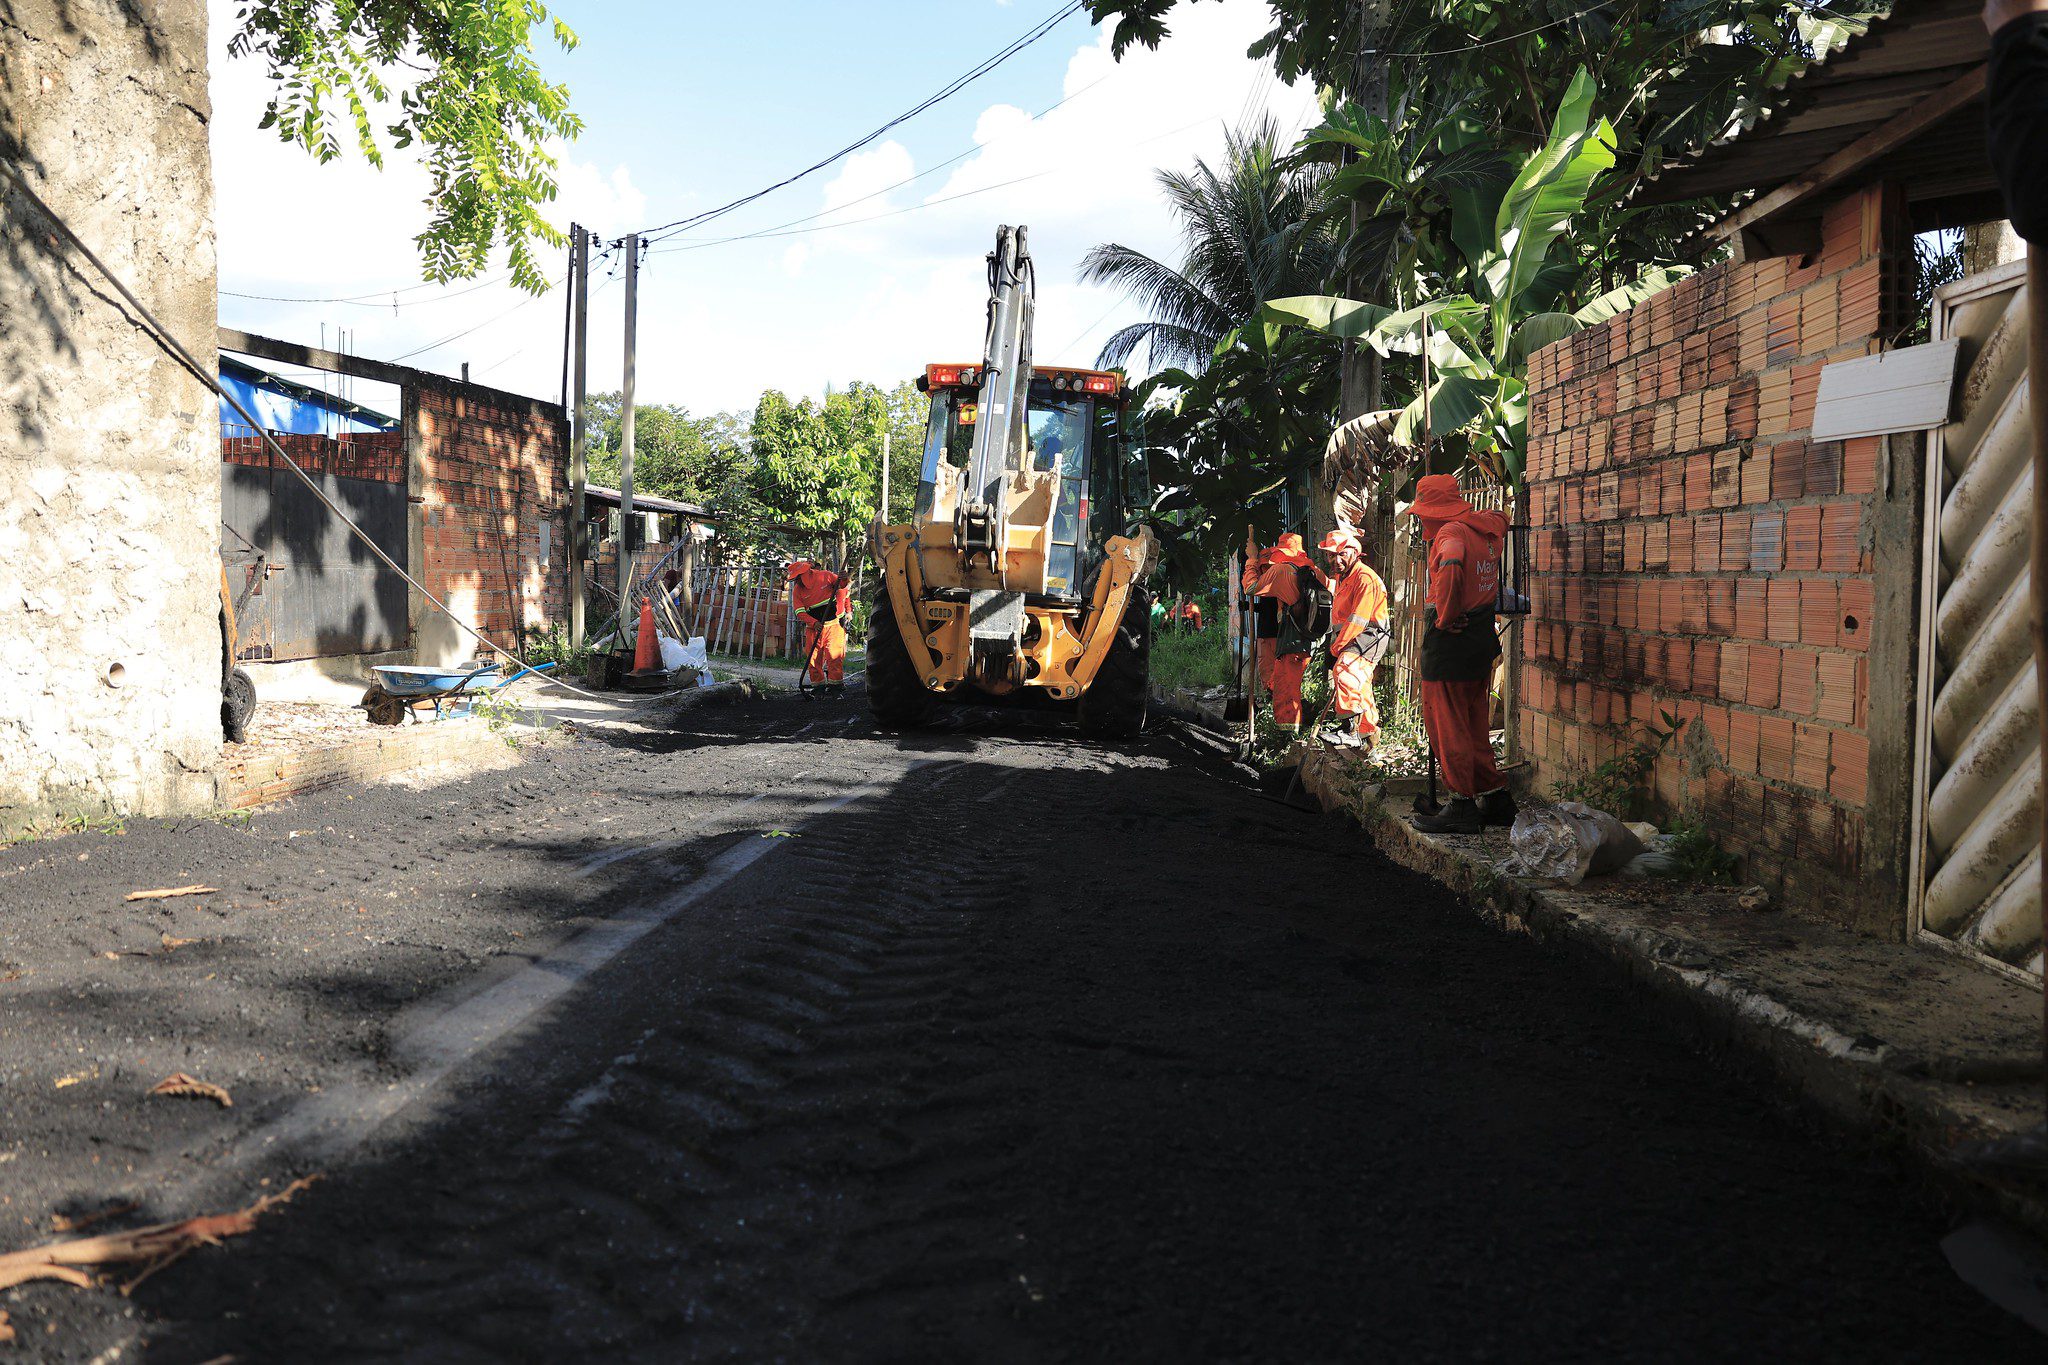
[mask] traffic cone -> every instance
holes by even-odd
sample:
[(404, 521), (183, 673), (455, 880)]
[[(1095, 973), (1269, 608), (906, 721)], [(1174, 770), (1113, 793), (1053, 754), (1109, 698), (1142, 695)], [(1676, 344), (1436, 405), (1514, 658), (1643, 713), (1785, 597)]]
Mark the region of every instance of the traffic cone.
[(627, 677), (627, 687), (639, 690), (661, 690), (667, 687), (669, 680), (667, 672), (661, 664), (658, 636), (652, 607), (651, 598), (643, 598), (636, 638), (634, 667)]
[(659, 668), (660, 660), (657, 634), (652, 607), (651, 598), (643, 598), (636, 639), (634, 671), (641, 672)]

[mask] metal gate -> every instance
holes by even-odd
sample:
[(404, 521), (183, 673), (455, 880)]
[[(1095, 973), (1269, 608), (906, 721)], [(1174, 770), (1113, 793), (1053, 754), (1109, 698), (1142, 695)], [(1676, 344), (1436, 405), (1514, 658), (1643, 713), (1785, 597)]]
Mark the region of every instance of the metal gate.
[(2026, 305), (2023, 262), (1960, 280), (1937, 293), (1931, 326), (1934, 338), (1961, 337), (1964, 372), (1952, 422), (1929, 435), (1921, 634), (1922, 660), (1917, 732), (1914, 862), (1915, 922), (1920, 934), (1962, 946), (2008, 969), (2042, 971), (2040, 900), (2040, 718), (2029, 624), (2032, 473), (2026, 371)]
[[(282, 661), (394, 650), (410, 642), (406, 582), (376, 559), (291, 471), (278, 463), (260, 439), (246, 429), (224, 428), (222, 518), (228, 530), (226, 552), (263, 556), (264, 577), (239, 618), (241, 658)], [(400, 564), (408, 564), (407, 499), (398, 434), (374, 433), (369, 439), (282, 435), (277, 438), (320, 488)]]

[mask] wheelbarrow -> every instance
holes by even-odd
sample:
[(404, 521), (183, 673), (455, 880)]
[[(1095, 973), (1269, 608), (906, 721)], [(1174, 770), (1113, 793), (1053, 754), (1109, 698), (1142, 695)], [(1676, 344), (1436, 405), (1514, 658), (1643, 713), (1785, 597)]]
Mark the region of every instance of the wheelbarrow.
[(471, 702), (477, 695), (498, 691), (530, 674), (542, 674), (557, 666), (552, 662), (504, 673), (500, 664), (474, 664), (455, 667), (384, 665), (372, 667), (379, 681), (366, 690), (359, 704), (374, 725), (399, 725), (408, 713), (430, 707), (436, 720), (464, 717), (471, 713)]

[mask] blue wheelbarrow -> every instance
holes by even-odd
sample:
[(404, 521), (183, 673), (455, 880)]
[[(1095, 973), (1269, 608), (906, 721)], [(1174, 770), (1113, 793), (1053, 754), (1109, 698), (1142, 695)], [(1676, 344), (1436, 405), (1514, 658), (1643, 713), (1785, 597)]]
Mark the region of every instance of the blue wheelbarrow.
[(453, 667), (384, 665), (372, 667), (379, 681), (367, 690), (359, 704), (373, 724), (399, 725), (407, 715), (429, 707), (435, 720), (464, 717), (471, 713), (471, 700), (478, 695), (498, 691), (530, 674), (542, 674), (556, 667), (554, 663), (523, 667), (507, 675), (499, 663)]

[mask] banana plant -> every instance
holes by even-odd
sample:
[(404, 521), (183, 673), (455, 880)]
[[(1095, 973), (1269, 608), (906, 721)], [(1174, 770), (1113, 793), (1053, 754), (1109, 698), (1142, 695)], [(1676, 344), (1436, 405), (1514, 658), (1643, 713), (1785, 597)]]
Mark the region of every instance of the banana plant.
[[(1393, 439), (1414, 445), (1427, 418), (1431, 435), (1465, 434), (1470, 457), (1498, 479), (1520, 488), (1525, 463), (1527, 432), (1526, 360), (1533, 351), (1622, 311), (1685, 274), (1681, 268), (1657, 267), (1574, 308), (1559, 306), (1573, 295), (1581, 271), (1570, 254), (1556, 249), (1615, 161), (1615, 135), (1609, 121), (1591, 117), (1596, 93), (1591, 74), (1580, 67), (1561, 101), (1544, 146), (1524, 160), (1504, 188), (1471, 173), (1470, 130), (1450, 125), (1438, 132), (1439, 143), (1459, 174), (1451, 191), (1453, 243), (1464, 261), (1445, 263), (1436, 280), (1461, 279), (1467, 287), (1411, 302), (1383, 306), (1325, 294), (1274, 299), (1263, 304), (1258, 322), (1268, 326), (1300, 326), (1371, 345), (1378, 353), (1427, 353), (1429, 384), (1402, 412)], [(1406, 282), (1420, 295), (1426, 282), (1419, 264)]]

